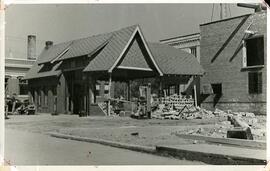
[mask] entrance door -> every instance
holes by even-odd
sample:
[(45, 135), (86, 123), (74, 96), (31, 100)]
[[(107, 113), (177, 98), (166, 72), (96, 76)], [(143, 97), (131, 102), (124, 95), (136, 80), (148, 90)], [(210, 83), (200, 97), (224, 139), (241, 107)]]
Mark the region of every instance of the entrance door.
[(84, 108), (83, 98), (84, 98), (83, 92), (84, 92), (83, 86), (84, 85), (80, 84), (75, 83), (73, 87), (73, 113), (75, 114), (79, 114)]

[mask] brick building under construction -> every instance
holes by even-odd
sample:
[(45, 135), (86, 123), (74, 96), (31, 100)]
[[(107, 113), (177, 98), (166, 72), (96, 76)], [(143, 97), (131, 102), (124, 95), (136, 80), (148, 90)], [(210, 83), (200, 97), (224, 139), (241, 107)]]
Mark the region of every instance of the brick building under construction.
[(205, 70), (205, 74), (201, 79), (201, 97), (200, 102), (202, 107), (213, 110), (215, 108), (226, 110), (241, 111), (246, 111), (253, 112), (257, 114), (266, 114), (266, 69), (267, 49), (266, 40), (267, 36), (266, 23), (266, 11), (262, 10), (251, 14), (225, 19), (199, 25), (201, 37), (200, 44), (201, 48), (201, 58), (200, 63)]

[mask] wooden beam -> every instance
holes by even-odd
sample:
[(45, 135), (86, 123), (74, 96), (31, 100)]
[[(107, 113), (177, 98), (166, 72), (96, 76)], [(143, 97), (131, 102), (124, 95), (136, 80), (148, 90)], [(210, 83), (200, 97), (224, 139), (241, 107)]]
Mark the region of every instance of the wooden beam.
[(127, 98), (129, 102), (131, 98), (131, 90), (130, 83), (131, 85), (130, 81), (130, 79), (127, 83), (127, 95), (128, 97)]
[(195, 107), (197, 107), (197, 91), (196, 80), (195, 82), (196, 77), (195, 76), (193, 77), (194, 83), (194, 95)]
[(154, 71), (150, 68), (144, 68), (138, 67), (124, 66), (119, 66), (116, 68), (121, 69), (137, 70), (148, 71)]
[(106, 115), (110, 116), (110, 111), (111, 113), (110, 108), (110, 103), (111, 105), (110, 101), (111, 103), (110, 97), (111, 99), (111, 86), (112, 76), (110, 72), (109, 75), (109, 92), (108, 105), (108, 109), (107, 107), (108, 111), (108, 114)]
[(162, 93), (163, 95), (162, 90), (162, 77), (160, 77), (158, 78), (159, 86), (159, 92), (158, 96), (161, 97), (162, 97)]

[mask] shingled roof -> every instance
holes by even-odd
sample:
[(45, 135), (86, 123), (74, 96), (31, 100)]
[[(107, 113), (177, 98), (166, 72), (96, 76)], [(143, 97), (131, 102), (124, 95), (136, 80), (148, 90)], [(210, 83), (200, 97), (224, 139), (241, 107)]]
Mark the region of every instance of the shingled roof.
[(40, 65), (39, 66), (37, 61), (32, 67), (26, 74), (24, 78), (24, 79), (28, 80), (29, 79), (33, 79), (46, 77), (55, 76), (59, 76), (61, 74), (61, 70), (57, 70), (59, 66), (60, 66), (62, 62), (55, 63), (50, 69), (51, 70), (42, 71), (42, 70), (44, 66), (44, 64)]
[(156, 61), (164, 74), (165, 75), (201, 75), (205, 74), (203, 69), (195, 57), (195, 56), (189, 53), (182, 50), (178, 49), (175, 48), (165, 44), (155, 43), (148, 43), (148, 45)]
[[(112, 32), (75, 40), (54, 45), (48, 49), (44, 49), (37, 61), (25, 76), (25, 79), (31, 79), (49, 76), (58, 76), (61, 72), (61, 70), (57, 70), (62, 61), (68, 59), (87, 55), (90, 56), (99, 50), (101, 50), (94, 59), (91, 60), (87, 67), (83, 70), (84, 72), (99, 71), (103, 71), (112, 72), (113, 69), (120, 65), (125, 65), (129, 64), (133, 65), (137, 63), (137, 66), (143, 62), (134, 62), (134, 58), (142, 60), (144, 58), (138, 57), (140, 49), (137, 42), (133, 43), (135, 47), (129, 49), (131, 43), (134, 42), (135, 36), (139, 37), (140, 41), (148, 55), (149, 60), (151, 64), (151, 67), (161, 75), (165, 74), (188, 75), (202, 75), (203, 71), (201, 67), (193, 55), (174, 48), (167, 45), (162, 45), (158, 43), (148, 43), (146, 42), (138, 25), (135, 25)], [(42, 71), (45, 63), (52, 65), (51, 70)], [(129, 50), (136, 55), (125, 55)], [(123, 60), (124, 56), (129, 56), (128, 60)], [(146, 68), (146, 63), (143, 63), (145, 65)]]

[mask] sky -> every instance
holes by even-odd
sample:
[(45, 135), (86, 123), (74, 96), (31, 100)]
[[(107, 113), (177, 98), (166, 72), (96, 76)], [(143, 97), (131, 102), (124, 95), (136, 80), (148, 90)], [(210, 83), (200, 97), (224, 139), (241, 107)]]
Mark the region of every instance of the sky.
[[(62, 4), (40, 5), (17, 5), (9, 5), (6, 11), (6, 27), (5, 32), (6, 36), (5, 43), (6, 57), (13, 58), (21, 58), (26, 59), (27, 55), (27, 35), (36, 35), (37, 43), (37, 55), (40, 54), (45, 45), (45, 41), (49, 40), (54, 42), (54, 44), (62, 42), (98, 34), (109, 32), (135, 24), (139, 24), (147, 41), (153, 42), (157, 42), (162, 39), (199, 32), (199, 24), (211, 22), (212, 10), (214, 5), (213, 20), (219, 20), (219, 4), (132, 4), (72, 4), (66, 5)], [(253, 10), (239, 7), (234, 4), (228, 4), (227, 13), (229, 18), (254, 12)]]

